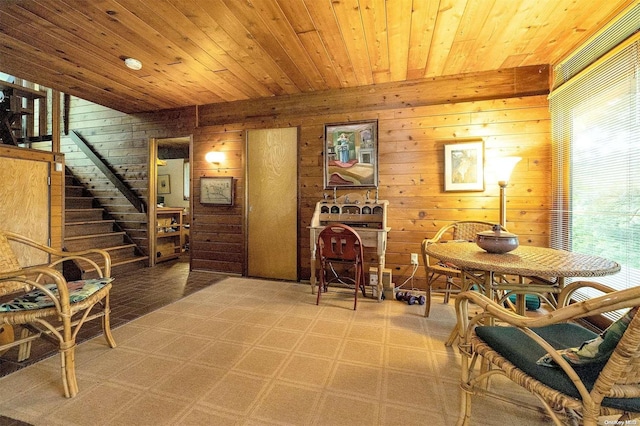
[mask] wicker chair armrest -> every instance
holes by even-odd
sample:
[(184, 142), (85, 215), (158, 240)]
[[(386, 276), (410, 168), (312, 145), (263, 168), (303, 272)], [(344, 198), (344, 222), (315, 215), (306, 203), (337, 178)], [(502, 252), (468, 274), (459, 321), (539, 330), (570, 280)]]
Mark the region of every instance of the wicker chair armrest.
[(571, 298), (575, 292), (581, 289), (588, 288), (595, 289), (604, 294), (609, 294), (615, 292), (616, 290), (610, 287), (600, 283), (592, 281), (577, 281), (571, 283), (564, 287), (558, 295), (558, 300), (557, 304), (558, 308), (568, 306), (571, 302)]
[[(9, 232), (4, 232), (9, 241), (14, 241), (45, 252), (57, 258), (48, 265), (51, 267), (60, 264), (65, 261), (75, 259), (84, 261), (88, 263), (98, 271), (100, 277), (109, 277), (111, 274), (111, 259), (109, 253), (102, 249), (89, 249), (81, 251), (76, 251), (72, 252), (59, 250), (42, 244), (21, 235)], [(104, 259), (104, 267), (101, 267), (94, 261), (86, 256), (92, 254), (97, 254)]]
[[(460, 293), (456, 299), (456, 312), (460, 332), (464, 333), (465, 341), (473, 327), (481, 320), (488, 318), (493, 318), (509, 325), (521, 328), (527, 328), (540, 327), (613, 311), (640, 305), (640, 286), (623, 290), (610, 292), (604, 295), (562, 307), (543, 316), (537, 317), (528, 317), (519, 315), (507, 309), (478, 292), (470, 291)], [(604, 290), (612, 290), (607, 287), (593, 282), (578, 281), (567, 287), (567, 295), (579, 288), (592, 287)], [(480, 308), (482, 312), (470, 319), (468, 305), (470, 301)]]
[[(21, 269), (17, 271), (0, 273), (0, 283), (9, 281), (12, 282), (19, 282), (24, 283), (25, 289), (36, 288), (48, 295), (52, 299), (57, 311), (64, 315), (70, 313), (70, 303), (69, 290), (67, 286), (67, 282), (61, 272), (53, 268), (42, 266), (35, 266)], [(43, 284), (39, 280), (43, 277), (50, 277), (56, 285), (58, 292), (58, 297)], [(28, 278), (32, 276), (37, 276), (36, 280)]]
[[(108, 252), (102, 249), (89, 249), (84, 251), (74, 252), (61, 252), (62, 256), (49, 264), (50, 267), (60, 264), (68, 260), (78, 260), (86, 262), (95, 268), (95, 269), (101, 278), (111, 276), (111, 258)], [(93, 253), (101, 256), (104, 261), (104, 266), (100, 267), (97, 262), (86, 256)]]

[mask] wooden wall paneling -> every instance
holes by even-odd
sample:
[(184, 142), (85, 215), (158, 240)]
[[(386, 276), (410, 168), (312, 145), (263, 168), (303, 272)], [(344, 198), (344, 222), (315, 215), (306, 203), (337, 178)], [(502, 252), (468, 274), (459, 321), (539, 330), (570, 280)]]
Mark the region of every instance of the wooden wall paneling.
[[(243, 273), (245, 251), (243, 210), (244, 206), (244, 131), (212, 126), (213, 127), (199, 127), (194, 131), (193, 160), (192, 170), (193, 208), (190, 235), (190, 244), (192, 268), (239, 274)], [(233, 177), (235, 185), (235, 199), (234, 206), (217, 206), (200, 204), (200, 177)], [(225, 161), (218, 166), (207, 162), (203, 159), (208, 151), (221, 151), (226, 155)]]
[[(353, 92), (349, 90), (287, 97), (248, 103), (234, 102), (219, 106), (199, 106), (199, 127), (195, 122), (195, 111), (175, 111), (128, 116), (82, 102), (79, 109), (73, 109), (73, 120), (81, 118), (91, 122), (90, 126), (79, 123), (90, 139), (94, 135), (101, 149), (116, 156), (114, 162), (128, 181), (147, 180), (145, 167), (135, 162), (143, 157), (148, 136), (173, 137), (193, 133), (193, 221), (191, 225), (192, 268), (239, 274), (245, 269), (244, 188), (244, 139), (246, 130), (297, 126), (300, 130), (298, 155), (299, 185), (298, 261), (302, 279), (310, 277), (308, 227), (316, 203), (326, 191), (323, 187), (323, 138), (325, 123), (375, 118), (379, 120), (379, 197), (390, 200), (387, 267), (392, 268), (396, 284), (403, 281), (410, 275), (409, 254), (418, 252), (423, 238), (432, 236), (442, 225), (454, 220), (466, 219), (499, 220), (498, 184), (487, 182), (484, 192), (443, 193), (443, 145), (454, 141), (481, 137), (485, 142), (486, 155), (517, 155), (523, 158), (516, 167), (508, 188), (507, 227), (521, 236), (521, 241), (534, 245), (547, 245), (550, 207), (550, 120), (548, 115), (546, 95), (522, 96), (514, 92), (515, 72), (506, 71), (492, 77), (488, 72), (478, 81), (474, 76), (461, 76), (457, 82), (435, 79), (424, 87), (391, 85)], [(199, 179), (203, 176), (233, 176), (236, 186), (234, 207), (199, 204)], [(205, 153), (213, 149), (224, 151), (228, 158), (219, 168), (204, 161)], [(471, 96), (471, 88), (475, 86), (476, 98), (465, 101), (445, 93), (453, 87), (464, 88), (464, 96)], [(546, 89), (546, 77), (534, 76), (534, 84), (525, 91)], [(422, 266), (416, 274), (415, 285), (424, 285), (424, 274)], [(534, 68), (530, 72), (546, 74), (546, 69)], [(83, 165), (89, 180), (97, 178)], [(83, 162), (70, 150), (73, 161)], [(124, 159), (128, 155), (136, 160), (130, 164)], [(384, 97), (396, 99), (384, 101)]]

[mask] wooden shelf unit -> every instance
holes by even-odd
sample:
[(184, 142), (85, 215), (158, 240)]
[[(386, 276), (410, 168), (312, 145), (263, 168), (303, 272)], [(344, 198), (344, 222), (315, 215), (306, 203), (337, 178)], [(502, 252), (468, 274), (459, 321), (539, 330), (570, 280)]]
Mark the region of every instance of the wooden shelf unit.
[(179, 257), (182, 253), (183, 248), (182, 243), (184, 239), (183, 235), (184, 231), (184, 227), (182, 217), (184, 208), (158, 208), (156, 211), (156, 262), (161, 262)]

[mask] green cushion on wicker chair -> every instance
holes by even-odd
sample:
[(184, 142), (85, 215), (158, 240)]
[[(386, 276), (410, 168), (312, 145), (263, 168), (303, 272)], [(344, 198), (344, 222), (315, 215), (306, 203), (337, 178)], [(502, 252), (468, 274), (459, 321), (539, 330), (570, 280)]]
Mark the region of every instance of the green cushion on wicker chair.
[[(477, 336), (517, 367), (528, 375), (548, 386), (561, 392), (579, 399), (580, 395), (568, 376), (560, 369), (540, 365), (536, 362), (546, 354), (545, 350), (532, 339), (517, 328), (500, 326), (482, 326), (476, 328)], [(597, 334), (577, 325), (568, 323), (563, 323), (544, 327), (531, 329), (537, 334), (552, 345), (556, 349), (566, 349), (579, 346), (582, 342), (596, 338)], [(588, 390), (591, 390), (597, 378), (608, 359), (604, 359), (579, 367), (574, 367), (576, 372), (580, 377)], [(640, 411), (640, 398), (626, 399), (619, 399), (605, 398), (602, 405), (614, 408), (636, 412)]]

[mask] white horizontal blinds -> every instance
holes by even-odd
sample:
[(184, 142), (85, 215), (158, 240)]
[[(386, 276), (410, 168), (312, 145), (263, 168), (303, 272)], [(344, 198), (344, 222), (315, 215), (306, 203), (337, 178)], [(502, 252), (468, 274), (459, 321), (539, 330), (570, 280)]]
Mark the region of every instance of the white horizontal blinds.
[(615, 260), (622, 265), (621, 273), (607, 277), (600, 277), (596, 280), (619, 289), (640, 284), (640, 48), (640, 43), (637, 36), (550, 94), (554, 151), (553, 175), (554, 189), (552, 246), (582, 253), (596, 255)]
[(568, 81), (608, 52), (613, 47), (619, 45), (637, 32), (640, 20), (640, 1), (629, 7), (614, 23), (606, 26), (589, 39), (581, 48), (555, 67), (554, 74), (554, 89)]

